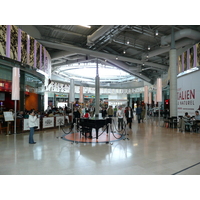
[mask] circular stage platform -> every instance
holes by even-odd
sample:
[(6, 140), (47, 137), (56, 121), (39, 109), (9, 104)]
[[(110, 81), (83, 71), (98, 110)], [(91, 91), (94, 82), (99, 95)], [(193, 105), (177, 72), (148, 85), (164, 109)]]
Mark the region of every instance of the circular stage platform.
[(62, 139), (67, 141), (79, 143), (104, 143), (115, 142), (120, 140), (125, 139), (125, 136), (119, 133), (110, 133), (110, 140), (109, 138), (109, 134), (108, 134), (105, 132), (104, 132), (98, 136), (98, 139), (96, 139), (96, 134), (93, 130), (92, 134), (92, 138), (89, 138), (89, 134), (90, 133), (86, 134), (86, 138), (85, 136), (80, 134), (81, 133), (72, 133), (66, 134), (62, 136)]

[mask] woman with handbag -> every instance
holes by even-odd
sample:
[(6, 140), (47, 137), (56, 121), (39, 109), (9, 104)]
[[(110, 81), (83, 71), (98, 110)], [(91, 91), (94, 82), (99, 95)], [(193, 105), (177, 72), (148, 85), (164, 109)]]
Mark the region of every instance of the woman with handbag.
[(29, 137), (29, 144), (36, 144), (36, 141), (35, 143), (33, 137), (35, 128), (38, 127), (37, 116), (35, 115), (35, 111), (33, 110), (32, 109), (29, 115), (29, 126), (30, 130)]

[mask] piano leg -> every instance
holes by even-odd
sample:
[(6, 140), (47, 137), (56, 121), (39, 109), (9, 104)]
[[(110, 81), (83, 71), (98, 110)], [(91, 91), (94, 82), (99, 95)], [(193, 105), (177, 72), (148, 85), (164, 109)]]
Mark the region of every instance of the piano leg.
[(96, 129), (96, 139), (98, 139), (98, 128), (94, 128)]
[(90, 133), (89, 138), (92, 138), (92, 128), (89, 129), (89, 135)]

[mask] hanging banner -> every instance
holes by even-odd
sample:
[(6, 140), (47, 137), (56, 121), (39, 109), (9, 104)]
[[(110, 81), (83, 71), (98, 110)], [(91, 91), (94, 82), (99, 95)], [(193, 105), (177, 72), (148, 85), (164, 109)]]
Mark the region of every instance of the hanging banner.
[(6, 56), (6, 32), (7, 28), (6, 25), (0, 25), (0, 39), (1, 37), (0, 42), (0, 55), (2, 56)]
[(30, 36), (30, 40), (29, 38), (30, 42), (29, 57), (29, 65), (33, 67), (34, 67), (34, 54), (35, 42), (33, 41), (35, 41), (33, 37)]
[(10, 53), (10, 57), (11, 59), (18, 60), (18, 28), (15, 26), (11, 26), (11, 36), (10, 41), (11, 39)]
[(194, 116), (196, 110), (200, 110), (200, 90), (199, 83), (200, 71), (197, 71), (177, 78), (177, 103), (178, 115), (184, 115), (186, 111), (187, 112), (188, 112), (190, 116)]
[(20, 82), (19, 84), (20, 80), (20, 69), (16, 67), (13, 67), (12, 72), (12, 100), (20, 100)]

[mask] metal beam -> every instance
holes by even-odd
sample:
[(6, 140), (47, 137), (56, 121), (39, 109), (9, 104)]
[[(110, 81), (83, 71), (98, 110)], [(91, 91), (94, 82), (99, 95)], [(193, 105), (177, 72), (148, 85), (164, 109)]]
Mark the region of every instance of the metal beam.
[(67, 44), (59, 43), (55, 43), (47, 41), (41, 40), (37, 40), (45, 46), (47, 47), (54, 48), (67, 51), (74, 51), (78, 53), (81, 53), (86, 54), (91, 56), (100, 58), (104, 59), (108, 59), (115, 60), (117, 56), (117, 58), (121, 61), (125, 61), (140, 64), (144, 64), (149, 66), (153, 66), (159, 68), (159, 69), (168, 70), (168, 66), (155, 63), (149, 62), (144, 62), (140, 60), (135, 59), (123, 56), (120, 56), (106, 53), (95, 51), (90, 50), (82, 48)]

